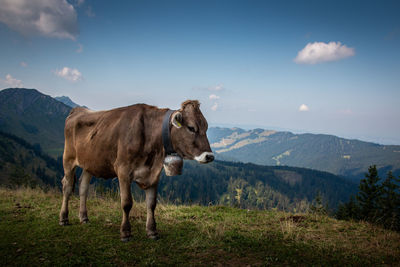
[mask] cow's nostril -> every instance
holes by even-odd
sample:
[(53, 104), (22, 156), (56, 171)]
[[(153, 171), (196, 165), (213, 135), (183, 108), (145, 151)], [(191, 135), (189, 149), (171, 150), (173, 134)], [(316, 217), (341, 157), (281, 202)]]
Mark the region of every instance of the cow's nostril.
[(214, 159), (214, 155), (206, 155), (206, 161), (209, 162), (213, 161)]

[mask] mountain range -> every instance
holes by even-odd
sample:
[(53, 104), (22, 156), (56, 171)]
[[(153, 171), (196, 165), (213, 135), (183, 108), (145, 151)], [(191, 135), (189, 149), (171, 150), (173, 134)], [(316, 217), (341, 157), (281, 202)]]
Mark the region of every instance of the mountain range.
[[(331, 135), (315, 134), (294, 134), (289, 132), (259, 129), (247, 130), (236, 128), (209, 127), (208, 134), (210, 144), (218, 159), (223, 160), (253, 163), (262, 165), (303, 167), (328, 172), (358, 180), (362, 177), (370, 165), (376, 165), (383, 175), (391, 169), (396, 175), (400, 175), (400, 145), (383, 145), (355, 140), (346, 139)], [(39, 144), (43, 151), (55, 157), (62, 156), (64, 139), (63, 132), (64, 122), (72, 107), (79, 106), (66, 96), (53, 98), (34, 89), (24, 89), (9, 88), (0, 91), (0, 131), (11, 133), (24, 139), (33, 144)]]
[(65, 119), (69, 114), (71, 107), (47, 95), (41, 93), (35, 89), (8, 88), (0, 91), (0, 131), (10, 133), (26, 140), (32, 144), (38, 144), (47, 153), (55, 157), (62, 155), (64, 144), (64, 127)]
[[(331, 135), (315, 134), (294, 134), (289, 132), (259, 129), (247, 130), (236, 128), (209, 127), (208, 134), (210, 143), (219, 160), (235, 161), (252, 163), (273, 166), (290, 166), (308, 168), (324, 171), (358, 180), (363, 177), (369, 166), (376, 164), (382, 175), (391, 169), (396, 175), (400, 175), (400, 145), (381, 145), (373, 143), (346, 139)], [(53, 98), (34, 89), (24, 89), (9, 88), (0, 91), (0, 131), (11, 133), (26, 140), (32, 144), (39, 144), (43, 151), (55, 157), (62, 156), (64, 139), (63, 132), (64, 122), (72, 107), (79, 106), (66, 96)]]
[(358, 180), (363, 177), (369, 166), (376, 165), (382, 174), (386, 174), (389, 170), (393, 171), (396, 175), (400, 175), (400, 146), (396, 145), (381, 145), (373, 143), (346, 139), (331, 135), (317, 134), (294, 134), (290, 132), (283, 132), (263, 129), (245, 130), (238, 128), (227, 128), (213, 127), (208, 130), (209, 140), (212, 148), (219, 159), (226, 159), (232, 161), (249, 162), (263, 165), (292, 166), (309, 168), (324, 171)]

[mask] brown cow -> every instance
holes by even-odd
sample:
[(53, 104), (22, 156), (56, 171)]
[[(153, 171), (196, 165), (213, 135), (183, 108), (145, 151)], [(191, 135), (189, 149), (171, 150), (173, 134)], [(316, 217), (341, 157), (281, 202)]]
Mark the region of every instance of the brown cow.
[(79, 215), (81, 223), (88, 222), (86, 203), (88, 188), (92, 176), (107, 178), (119, 177), (121, 204), (123, 214), (121, 226), (121, 237), (122, 241), (129, 241), (131, 234), (131, 227), (129, 221), (129, 213), (132, 207), (131, 184), (134, 180), (146, 193), (147, 216), (146, 229), (148, 237), (157, 239), (156, 223), (154, 217), (154, 212), (156, 205), (157, 187), (164, 160), (171, 152), (176, 152), (175, 156), (187, 159), (196, 160), (201, 163), (207, 163), (213, 161), (214, 157), (206, 135), (208, 124), (200, 110), (198, 100), (189, 100), (182, 103), (180, 110), (173, 111), (143, 104), (139, 104), (106, 111), (95, 112), (81, 107), (72, 110), (65, 123), (65, 145), (63, 159), (63, 163), (65, 175), (62, 180), (63, 188), (63, 200), (60, 215), (60, 225), (68, 225), (68, 200), (74, 189), (75, 177), (75, 168), (79, 165), (83, 170), (79, 185), (80, 205), (80, 211)]

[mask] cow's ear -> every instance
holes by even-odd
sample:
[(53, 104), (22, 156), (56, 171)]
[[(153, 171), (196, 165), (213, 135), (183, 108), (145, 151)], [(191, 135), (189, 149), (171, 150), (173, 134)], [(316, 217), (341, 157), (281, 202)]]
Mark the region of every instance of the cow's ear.
[(182, 126), (182, 116), (181, 112), (177, 111), (178, 112), (173, 113), (171, 120), (172, 125), (177, 128), (181, 128)]

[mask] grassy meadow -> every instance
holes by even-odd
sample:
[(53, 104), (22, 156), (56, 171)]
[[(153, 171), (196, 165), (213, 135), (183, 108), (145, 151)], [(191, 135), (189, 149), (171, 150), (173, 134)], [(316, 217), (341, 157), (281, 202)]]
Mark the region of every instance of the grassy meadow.
[(15, 190), (0, 188), (0, 259), (3, 266), (66, 266), (75, 265), (96, 266), (169, 265), (192, 266), (223, 266), (228, 265), (241, 266), (290, 265), (310, 266), (345, 265), (400, 265), (400, 233), (389, 231), (367, 223), (340, 221), (326, 216), (311, 214), (291, 214), (274, 210), (262, 211), (239, 209), (221, 206), (178, 206), (159, 203), (156, 210), (156, 217), (160, 239), (156, 241), (147, 239), (145, 232), (146, 211), (144, 203), (134, 203), (130, 216), (132, 227), (132, 240), (127, 243), (120, 242), (119, 231), (121, 219), (120, 203), (118, 197), (90, 195), (88, 202), (89, 224), (80, 225), (78, 217), (79, 200), (77, 196), (72, 197), (70, 203), (70, 226), (62, 227), (58, 225), (58, 216), (62, 197), (60, 192), (21, 188)]

